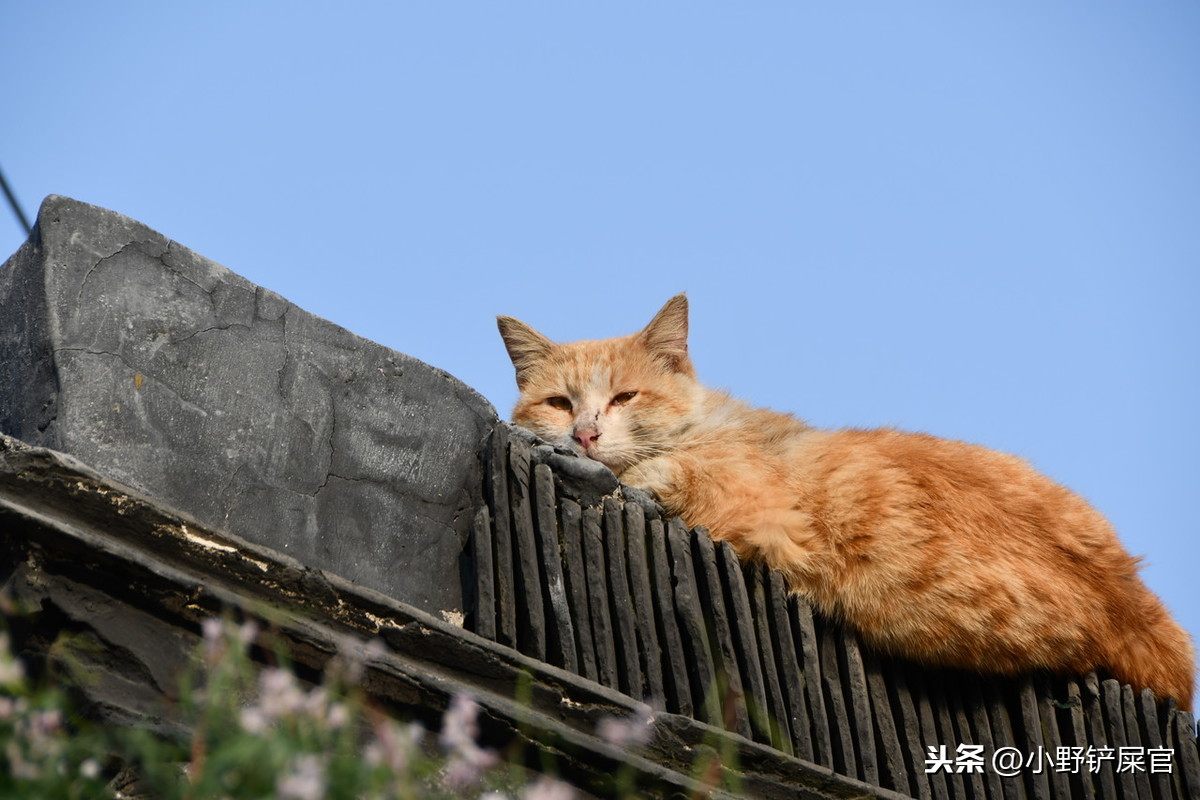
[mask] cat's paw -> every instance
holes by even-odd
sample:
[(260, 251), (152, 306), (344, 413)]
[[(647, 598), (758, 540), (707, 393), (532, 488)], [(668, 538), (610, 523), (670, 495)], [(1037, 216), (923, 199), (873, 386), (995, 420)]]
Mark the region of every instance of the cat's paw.
[(621, 473), (620, 478), (623, 483), (629, 486), (647, 491), (661, 499), (673, 487), (675, 472), (675, 465), (668, 458), (660, 456), (640, 462)]
[(664, 512), (662, 507), (658, 501), (658, 498), (647, 490), (627, 485), (622, 486), (622, 496), (626, 503), (635, 503), (639, 505), (644, 509), (653, 513), (653, 518), (661, 517)]

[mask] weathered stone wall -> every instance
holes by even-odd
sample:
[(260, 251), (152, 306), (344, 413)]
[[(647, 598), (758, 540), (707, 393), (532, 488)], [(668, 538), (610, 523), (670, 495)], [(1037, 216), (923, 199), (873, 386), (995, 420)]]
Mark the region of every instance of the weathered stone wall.
[(45, 200), (31, 238), (0, 270), (0, 432), (68, 454), (217, 530), (225, 530), (434, 613), (462, 611), (459, 563), (474, 511), (482, 501), (478, 449), (498, 417), (479, 394), (441, 370), (352, 334), (122, 215), (60, 197)]

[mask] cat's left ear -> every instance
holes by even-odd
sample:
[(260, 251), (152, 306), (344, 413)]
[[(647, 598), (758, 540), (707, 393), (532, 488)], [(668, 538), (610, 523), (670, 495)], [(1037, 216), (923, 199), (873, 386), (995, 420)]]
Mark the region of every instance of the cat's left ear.
[(510, 316), (497, 316), (497, 324), (508, 353), (516, 370), (517, 387), (523, 391), (529, 369), (546, 355), (555, 346), (552, 341), (525, 323)]
[(692, 369), (688, 355), (687, 341), (688, 331), (688, 302), (685, 294), (681, 293), (668, 300), (651, 321), (637, 336), (637, 341), (653, 354), (663, 360), (675, 371), (691, 373)]

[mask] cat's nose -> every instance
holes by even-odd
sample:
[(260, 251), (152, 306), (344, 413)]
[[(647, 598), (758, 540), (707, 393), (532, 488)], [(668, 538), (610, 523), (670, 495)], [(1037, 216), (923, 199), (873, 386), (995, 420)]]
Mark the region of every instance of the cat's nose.
[(584, 449), (590, 448), (599, 437), (600, 435), (597, 431), (579, 430), (574, 433), (574, 437)]

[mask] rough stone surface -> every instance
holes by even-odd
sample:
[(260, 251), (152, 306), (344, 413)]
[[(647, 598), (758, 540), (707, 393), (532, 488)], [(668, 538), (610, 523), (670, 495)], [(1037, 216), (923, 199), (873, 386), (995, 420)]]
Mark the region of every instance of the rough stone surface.
[(429, 611), (461, 611), (460, 559), (475, 510), (482, 504), (479, 446), (497, 420), (494, 409), (476, 392), (441, 370), (347, 332), (126, 217), (62, 197), (47, 198), (30, 239), (0, 270), (0, 432), (64, 452), (216, 529), (225, 530)]

